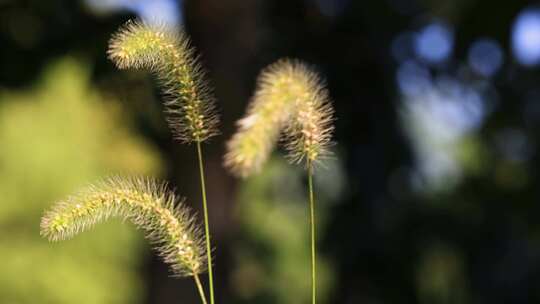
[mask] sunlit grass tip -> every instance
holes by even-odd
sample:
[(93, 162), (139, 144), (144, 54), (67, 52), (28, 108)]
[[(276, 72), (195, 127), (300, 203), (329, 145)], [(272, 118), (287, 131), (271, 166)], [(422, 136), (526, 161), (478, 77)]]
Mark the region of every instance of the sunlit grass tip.
[(328, 92), (323, 81), (313, 68), (301, 62), (295, 62), (293, 65), (298, 74), (303, 75), (297, 79), (302, 79), (302, 85), (305, 86), (305, 95), (299, 96), (296, 100), (294, 114), (288, 122), (283, 133), (282, 141), (288, 151), (288, 158), (294, 162), (299, 163), (305, 159), (307, 165), (312, 166), (322, 161), (331, 155), (330, 148), (332, 142), (334, 115), (334, 111), (330, 101)]
[(310, 166), (319, 161), (329, 154), (333, 129), (333, 110), (328, 97), (328, 93), (318, 74), (309, 66), (298, 60), (282, 59), (262, 70), (257, 80), (256, 90), (249, 104), (246, 115), (237, 122), (238, 130), (227, 144), (227, 153), (225, 157), (225, 164), (233, 174), (244, 177), (248, 176), (259, 171), (268, 158), (280, 137), (282, 142), (288, 151), (288, 158), (295, 162), (306, 160)]
[(131, 68), (149, 70), (158, 76), (166, 96), (165, 109), (167, 115), (167, 120), (175, 138), (183, 142), (202, 142), (219, 133), (216, 125), (220, 122), (215, 108), (215, 99), (205, 79), (205, 74), (198, 60), (187, 36), (181, 29), (170, 25), (161, 25), (151, 24), (140, 21), (129, 21), (110, 38), (108, 53), (109, 58), (121, 69)]
[(119, 217), (130, 221), (143, 231), (165, 262), (171, 266), (173, 274), (179, 276), (193, 276), (205, 271), (205, 248), (202, 233), (190, 211), (174, 193), (167, 189), (167, 185), (148, 178), (131, 178), (111, 177), (88, 187), (76, 194), (56, 203), (42, 218), (40, 234), (51, 241), (58, 241), (71, 238), (84, 231), (91, 229), (94, 225), (111, 217)]

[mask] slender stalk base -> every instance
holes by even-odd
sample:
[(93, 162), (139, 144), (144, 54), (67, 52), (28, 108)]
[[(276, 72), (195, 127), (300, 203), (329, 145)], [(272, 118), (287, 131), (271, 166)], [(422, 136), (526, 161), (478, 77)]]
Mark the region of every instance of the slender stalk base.
[(193, 277), (195, 282), (201, 298), (203, 304), (207, 304), (207, 302), (203, 287), (201, 283), (198, 275), (196, 273)]
[(208, 212), (206, 195), (205, 182), (204, 167), (202, 155), (201, 143), (197, 140), (197, 149), (199, 165), (199, 169), (202, 195), (204, 216), (205, 232), (207, 254), (208, 272), (209, 281), (210, 297), (210, 303), (214, 304), (214, 295), (212, 263), (212, 250), (210, 237), (209, 226)]
[(311, 162), (308, 162), (308, 179), (309, 189), (310, 211), (310, 221), (311, 243), (311, 262), (312, 296), (312, 304), (316, 304), (316, 259), (315, 244), (316, 240), (315, 235), (315, 213), (313, 187), (313, 170)]

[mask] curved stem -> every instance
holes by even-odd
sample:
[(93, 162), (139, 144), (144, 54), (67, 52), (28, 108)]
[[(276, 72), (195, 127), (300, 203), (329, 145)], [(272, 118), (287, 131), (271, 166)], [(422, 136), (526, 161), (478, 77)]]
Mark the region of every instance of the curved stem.
[(209, 280), (210, 298), (210, 303), (214, 304), (214, 291), (213, 282), (212, 259), (212, 253), (209, 226), (208, 212), (205, 185), (204, 168), (201, 145), (200, 141), (197, 141), (197, 149), (199, 165), (199, 169), (200, 177), (203, 206), (204, 217), (205, 231), (207, 255), (208, 273)]
[(315, 249), (315, 218), (313, 186), (313, 170), (311, 161), (308, 161), (308, 179), (309, 189), (310, 211), (310, 221), (311, 243), (311, 275), (312, 283), (311, 281), (312, 287), (312, 304), (316, 304), (316, 259), (315, 254), (316, 256)]
[(207, 304), (207, 302), (203, 287), (197, 274), (194, 274), (193, 276), (200, 296), (203, 304)]

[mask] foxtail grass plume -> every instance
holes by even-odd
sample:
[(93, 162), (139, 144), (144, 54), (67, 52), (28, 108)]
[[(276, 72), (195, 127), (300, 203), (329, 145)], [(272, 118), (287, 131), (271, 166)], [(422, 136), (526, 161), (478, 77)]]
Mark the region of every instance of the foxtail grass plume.
[(282, 59), (266, 68), (259, 74), (256, 90), (248, 107), (246, 116), (237, 122), (238, 130), (227, 144), (227, 153), (225, 157), (225, 165), (236, 175), (244, 177), (254, 173), (258, 172), (269, 156), (281, 135), (282, 140), (289, 153), (289, 158), (295, 162), (299, 162), (305, 159), (310, 166), (327, 155), (333, 129), (332, 123), (333, 110), (330, 104), (327, 91), (316, 72), (300, 61)]
[(111, 39), (109, 44), (108, 55), (118, 68), (123, 69), (131, 68), (149, 70), (157, 75), (167, 98), (165, 104), (168, 122), (175, 138), (183, 142), (202, 142), (217, 134), (218, 117), (215, 112), (215, 100), (206, 82), (204, 73), (194, 54), (194, 50), (190, 45), (188, 37), (181, 30), (169, 25), (155, 25), (137, 21), (128, 21)]
[(328, 92), (324, 87), (319, 77), (314, 71), (303, 65), (298, 64), (297, 69), (304, 75), (306, 84), (309, 88), (305, 89), (307, 93), (304, 98), (300, 97), (296, 100), (294, 113), (287, 125), (284, 131), (283, 143), (289, 152), (289, 158), (293, 161), (298, 163), (305, 159), (309, 166), (325, 158), (329, 155), (329, 147), (331, 143), (333, 128), (333, 114), (334, 110), (329, 101)]
[(129, 220), (139, 228), (145, 231), (147, 237), (155, 247), (166, 263), (170, 265), (175, 275), (180, 276), (195, 276), (205, 271), (205, 253), (204, 240), (200, 230), (195, 223), (195, 219), (179, 199), (167, 189), (166, 184), (143, 178), (124, 178), (114, 177), (90, 186), (76, 195), (59, 202), (50, 210), (46, 212), (41, 221), (41, 235), (52, 241), (57, 241), (71, 238), (81, 232), (88, 230), (99, 222), (104, 221), (111, 217), (118, 217)]

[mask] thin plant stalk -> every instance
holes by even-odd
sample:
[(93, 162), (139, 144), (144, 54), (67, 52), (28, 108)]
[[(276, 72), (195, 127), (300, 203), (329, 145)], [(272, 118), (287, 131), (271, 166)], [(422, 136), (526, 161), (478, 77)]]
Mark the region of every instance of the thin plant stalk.
[(316, 253), (315, 206), (313, 190), (313, 183), (314, 165), (325, 159), (329, 155), (333, 129), (333, 110), (328, 93), (323, 82), (315, 71), (305, 64), (299, 61), (284, 59), (271, 65), (262, 71), (257, 81), (257, 88), (253, 96), (245, 116), (237, 124), (239, 129), (227, 144), (227, 153), (225, 157), (225, 164), (235, 175), (246, 177), (259, 171), (270, 155), (275, 145), (279, 142), (284, 143), (291, 161), (295, 163), (300, 163), (306, 160), (309, 188), (309, 204), (310, 212), (309, 216), (311, 245), (311, 268), (312, 304), (316, 304)]
[(214, 292), (213, 281), (212, 258), (211, 242), (210, 237), (208, 212), (206, 194), (204, 166), (202, 154), (202, 150), (200, 141), (197, 141), (197, 151), (198, 157), (200, 178), (203, 207), (204, 216), (205, 232), (207, 255), (208, 272), (210, 295), (210, 303), (214, 304)]
[(315, 235), (315, 208), (314, 204), (313, 183), (313, 168), (311, 163), (308, 159), (308, 182), (309, 192), (310, 214), (310, 223), (311, 245), (311, 277), (312, 283), (311, 281), (312, 287), (312, 304), (316, 304), (316, 255), (315, 244), (316, 240)]
[(194, 275), (193, 277), (196, 284), (197, 288), (199, 292), (200, 297), (203, 304), (207, 304), (207, 302), (203, 287), (201, 283), (198, 275)]

